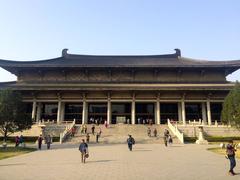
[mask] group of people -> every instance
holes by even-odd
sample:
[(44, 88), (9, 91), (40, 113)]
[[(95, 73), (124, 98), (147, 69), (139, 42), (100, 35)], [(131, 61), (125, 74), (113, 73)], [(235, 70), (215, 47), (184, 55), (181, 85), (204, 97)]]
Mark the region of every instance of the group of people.
[(20, 135), (20, 137), (18, 136), (15, 137), (15, 147), (22, 146), (20, 147), (24, 147), (25, 146), (24, 141), (23, 135)]
[[(96, 137), (96, 143), (100, 142), (99, 141), (99, 139), (102, 133), (101, 127), (99, 127), (99, 131), (97, 133), (95, 130), (96, 128), (94, 124), (93, 124), (91, 128), (91, 134)], [(87, 126), (85, 125), (80, 126), (83, 127), (84, 131), (83, 130), (84, 133), (83, 134), (86, 134), (86, 142), (89, 143), (90, 141), (90, 133), (88, 133), (87, 128)], [(82, 129), (81, 132), (82, 133)]]
[[(89, 143), (84, 140), (86, 139), (82, 139), (82, 140), (79, 146), (79, 150), (81, 153), (81, 161), (82, 163), (86, 163), (86, 160), (89, 156), (88, 144), (86, 143)], [(135, 140), (131, 135), (127, 135), (130, 136), (127, 139), (127, 143), (129, 151), (132, 151), (133, 145), (135, 144)]]
[(147, 130), (147, 135), (150, 137), (152, 137), (152, 131), (153, 133), (153, 137), (157, 137), (157, 133), (158, 133), (156, 128), (154, 128), (153, 132), (149, 126)]
[(99, 118), (94, 119), (92, 116), (89, 120), (89, 124), (96, 124), (97, 125), (102, 124), (107, 120), (105, 120), (102, 118), (101, 117)]
[(41, 135), (40, 135), (37, 140), (38, 144), (38, 148), (40, 151), (42, 147), (42, 143), (44, 139), (45, 141), (45, 142), (47, 145), (47, 149), (50, 149), (50, 145), (52, 144), (52, 137), (49, 135), (48, 135), (45, 137), (44, 137)]
[[(232, 140), (231, 140), (227, 146), (226, 149), (226, 158), (229, 159), (230, 165), (229, 175), (233, 176), (237, 173), (234, 172), (235, 165), (236, 167), (235, 153), (237, 149), (235, 147)], [(82, 141), (79, 146), (79, 150), (81, 153), (81, 162), (84, 163), (86, 162), (86, 158), (90, 157), (89, 156), (88, 145), (83, 138)], [(172, 139), (170, 134), (168, 130), (166, 128), (164, 131), (164, 142), (165, 146), (169, 146), (167, 145), (172, 144)], [(127, 143), (129, 151), (132, 151), (133, 147), (134, 143), (135, 145), (135, 139), (131, 136), (133, 135), (127, 135), (129, 136), (127, 139)], [(94, 130), (95, 130), (94, 126), (92, 126), (92, 134), (94, 134)], [(148, 131), (149, 133), (149, 128)]]
[(142, 124), (153, 125), (154, 121), (153, 123), (153, 119), (148, 119), (138, 118), (137, 120), (137, 124)]

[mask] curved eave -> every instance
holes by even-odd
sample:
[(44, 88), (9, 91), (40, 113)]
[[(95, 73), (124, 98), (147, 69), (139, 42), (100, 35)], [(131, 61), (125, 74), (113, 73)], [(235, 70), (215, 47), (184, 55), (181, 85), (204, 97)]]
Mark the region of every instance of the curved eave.
[(179, 83), (180, 84), (167, 83), (161, 84), (163, 83), (156, 83), (152, 84), (148, 83), (143, 83), (139, 84), (133, 83), (87, 83), (80, 84), (76, 83), (61, 83), (63, 84), (55, 83), (48, 84), (42, 83), (33, 83), (29, 84), (23, 83), (24, 84), (18, 83), (14, 83), (10, 84), (6, 84), (3, 86), (0, 85), (0, 89), (11, 88), (9, 89), (18, 90), (97, 90), (150, 90), (222, 90), (220, 91), (226, 90), (228, 91), (234, 87), (235, 83), (227, 83), (205, 84), (193, 83), (189, 84)]
[(193, 59), (177, 56), (174, 54), (161, 55), (143, 56), (102, 56), (80, 55), (71, 55), (69, 54), (65, 57), (60, 57), (52, 59), (35, 61), (18, 61), (4, 60), (0, 60), (0, 67), (1, 67), (12, 73), (17, 74), (18, 71), (25, 68), (86, 68), (222, 68), (226, 69), (230, 73), (240, 68), (240, 60), (222, 61), (210, 61)]

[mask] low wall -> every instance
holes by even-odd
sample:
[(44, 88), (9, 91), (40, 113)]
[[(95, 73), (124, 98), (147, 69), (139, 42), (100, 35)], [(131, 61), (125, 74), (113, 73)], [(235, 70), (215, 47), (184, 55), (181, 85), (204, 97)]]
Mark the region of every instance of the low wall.
[[(240, 130), (237, 129), (232, 127), (223, 127), (209, 126), (205, 126), (203, 127), (204, 135), (208, 136), (227, 137), (239, 137), (240, 135)], [(196, 126), (178, 126), (179, 130), (183, 132), (185, 136), (190, 137), (198, 137), (199, 132), (199, 128)]]
[(41, 127), (40, 127), (37, 125), (31, 125), (33, 126), (29, 129), (23, 131), (19, 131), (14, 133), (10, 135), (10, 137), (13, 136), (18, 136), (23, 135), (25, 137), (32, 137), (39, 136), (42, 132)]
[[(25, 137), (38, 137), (41, 133), (42, 135), (42, 130), (40, 126), (38, 124), (34, 124), (30, 129), (22, 131), (16, 132), (10, 135), (10, 137), (23, 135)], [(50, 125), (46, 124), (44, 132), (44, 134), (49, 134), (53, 137), (59, 137), (61, 132), (62, 133), (65, 130), (66, 126), (67, 125), (48, 124)]]

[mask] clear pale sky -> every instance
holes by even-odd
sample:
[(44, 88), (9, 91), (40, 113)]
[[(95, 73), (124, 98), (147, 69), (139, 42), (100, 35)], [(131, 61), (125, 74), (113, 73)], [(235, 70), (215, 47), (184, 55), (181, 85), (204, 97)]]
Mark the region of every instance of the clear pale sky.
[[(40, 60), (54, 58), (60, 56), (62, 48), (68, 48), (71, 54), (126, 55), (157, 54), (174, 53), (173, 48), (180, 48), (182, 52), (182, 56), (198, 59), (215, 60), (235, 60), (240, 59), (240, 0), (179, 0), (40, 0), (0, 0), (0, 59), (17, 60)], [(16, 77), (0, 68), (0, 81), (8, 81), (15, 80)], [(233, 81), (240, 80), (240, 70), (227, 77), (227, 79)]]

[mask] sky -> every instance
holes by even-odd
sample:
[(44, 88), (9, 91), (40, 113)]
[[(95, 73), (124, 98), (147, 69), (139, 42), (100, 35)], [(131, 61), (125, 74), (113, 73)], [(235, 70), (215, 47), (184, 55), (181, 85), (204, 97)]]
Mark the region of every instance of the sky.
[[(51, 59), (61, 56), (61, 50), (65, 48), (69, 49), (68, 53), (73, 54), (106, 55), (152, 55), (174, 53), (175, 48), (181, 49), (182, 56), (196, 59), (215, 60), (240, 60), (240, 1), (238, 0), (173, 0), (61, 0), (0, 0), (0, 59), (23, 61)], [(16, 80), (16, 76), (0, 68), (0, 82)], [(228, 81), (233, 81), (240, 80), (240, 69), (227, 77)]]

